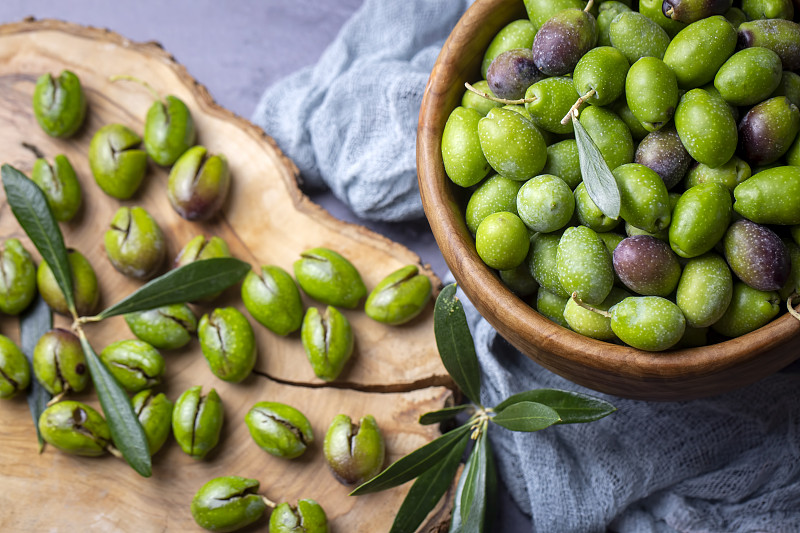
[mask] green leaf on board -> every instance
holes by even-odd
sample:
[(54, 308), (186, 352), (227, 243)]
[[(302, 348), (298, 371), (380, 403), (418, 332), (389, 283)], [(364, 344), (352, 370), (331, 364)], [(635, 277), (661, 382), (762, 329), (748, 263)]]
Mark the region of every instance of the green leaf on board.
[(435, 303), (434, 316), (434, 330), (436, 342), (441, 359), (446, 369), (457, 385), (469, 399), (478, 404), (480, 400), (480, 370), (472, 336), (470, 332), (463, 306), (455, 294), (457, 287), (455, 283), (445, 287), (440, 293)]
[(186, 264), (152, 280), (119, 302), (101, 312), (97, 317), (101, 319), (133, 312), (149, 310), (162, 306), (193, 301), (219, 292), (238, 282), (250, 271), (250, 264), (235, 258), (211, 258)]
[(536, 389), (516, 394), (508, 398), (496, 406), (494, 410), (499, 413), (511, 405), (524, 401), (535, 402), (546, 405), (555, 410), (561, 418), (559, 424), (591, 422), (602, 418), (617, 410), (613, 405), (599, 398), (576, 392), (554, 389)]
[(514, 403), (495, 415), (491, 420), (495, 423), (512, 431), (532, 432), (546, 428), (560, 421), (560, 417), (558, 412), (544, 404), (527, 401)]
[(579, 157), (580, 170), (589, 196), (599, 209), (609, 218), (618, 219), (620, 212), (621, 200), (618, 186), (612, 173), (596, 145), (578, 119), (573, 116), (572, 121), (574, 127)]
[(35, 377), (33, 371), (33, 351), (41, 336), (51, 330), (53, 322), (51, 310), (41, 297), (37, 296), (33, 303), (19, 316), (20, 328), (21, 349), (29, 362), (31, 370), (31, 384), (27, 394), (27, 400), (34, 424), (38, 440), (40, 454), (43, 449), (45, 443), (40, 433), (38, 423), (41, 414), (46, 408), (52, 396), (39, 382)]
[(390, 533), (414, 533), (423, 521), (448, 490), (457, 471), (464, 451), (469, 440), (469, 436), (465, 433), (452, 447), (449, 453), (438, 463), (417, 478), (409, 491), (394, 520)]
[(68, 306), (72, 313), (76, 315), (75, 308), (71, 270), (66, 249), (61, 231), (48, 205), (45, 195), (37, 185), (14, 167), (4, 163), (0, 171), (7, 200), (16, 219), (53, 272), (53, 276), (64, 294)]
[(430, 425), (452, 419), (460, 413), (470, 408), (474, 409), (473, 405), (467, 404), (444, 408), (439, 410), (428, 412), (420, 416), (419, 423), (423, 425)]
[(82, 330), (78, 330), (80, 341), (86, 357), (95, 389), (110, 430), (114, 444), (132, 468), (143, 477), (148, 477), (152, 476), (151, 458), (148, 442), (144, 431), (134, 411), (128, 396), (94, 351)]
[(467, 423), (443, 435), (396, 461), (378, 475), (358, 487), (349, 494), (355, 496), (377, 492), (398, 486), (411, 480), (426, 472), (446, 457), (455, 443), (470, 430), (471, 423)]
[(487, 450), (488, 437), (487, 431), (483, 431), (477, 441), (468, 460), (474, 463), (470, 469), (462, 493), (460, 510), (462, 525), (458, 531), (462, 533), (483, 533), (485, 519), (488, 457)]

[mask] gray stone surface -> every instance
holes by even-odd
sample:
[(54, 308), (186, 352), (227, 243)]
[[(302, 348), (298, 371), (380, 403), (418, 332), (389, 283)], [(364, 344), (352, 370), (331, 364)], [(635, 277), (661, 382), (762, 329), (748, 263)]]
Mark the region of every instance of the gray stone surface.
[[(14, 22), (29, 16), (39, 19), (54, 18), (113, 30), (134, 41), (157, 41), (188, 69), (189, 73), (207, 88), (218, 103), (244, 117), (249, 118), (262, 92), (269, 84), (302, 67), (314, 63), (348, 18), (361, 4), (363, 0), (139, 0), (135, 1), (79, 0), (1, 0), (0, 5), (0, 23)], [(365, 225), (411, 248), (441, 276), (446, 272), (446, 266), (426, 223), (382, 224), (364, 222), (357, 219), (332, 195), (322, 193), (311, 197), (338, 218)], [(510, 532), (530, 530), (530, 525), (502, 488), (499, 497), (499, 515), (487, 531)]]

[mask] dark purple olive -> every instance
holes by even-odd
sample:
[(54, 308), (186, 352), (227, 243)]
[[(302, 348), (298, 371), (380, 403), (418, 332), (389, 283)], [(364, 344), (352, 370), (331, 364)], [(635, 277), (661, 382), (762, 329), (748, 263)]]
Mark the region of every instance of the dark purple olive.
[(686, 23), (691, 23), (704, 18), (715, 15), (724, 15), (732, 6), (732, 0), (664, 0), (662, 4), (662, 11), (665, 16), (674, 20)]
[(800, 110), (784, 96), (779, 96), (764, 101), (750, 109), (740, 122), (738, 127), (739, 143), (738, 150), (741, 156), (752, 165), (766, 165), (774, 162), (787, 152), (800, 130)]
[(676, 255), (671, 249), (668, 243), (648, 235), (633, 235), (622, 240), (613, 252), (613, 265), (615, 271), (624, 285), (633, 291), (642, 295), (663, 296), (668, 296), (676, 289), (681, 273), (681, 268)]
[(775, 233), (765, 226), (757, 224), (746, 219), (742, 219), (733, 223), (728, 229), (723, 239), (723, 244), (725, 257), (731, 269), (739, 279), (752, 288), (763, 291), (771, 291), (781, 289), (787, 281), (790, 274), (791, 265), (788, 251), (785, 245)]
[(514, 49), (506, 51), (497, 56), (491, 63), (487, 73), (487, 81), (492, 92), (499, 98), (515, 100), (523, 98), (529, 86), (546, 77), (536, 66), (533, 60), (533, 50), (527, 49)]
[(596, 19), (590, 13), (577, 9), (564, 9), (556, 14), (544, 23), (535, 36), (532, 48), (534, 61), (538, 69), (545, 74), (551, 76), (559, 76), (572, 72), (583, 55), (595, 46), (598, 35)]
[(777, 53), (781, 60), (784, 70), (797, 71), (800, 67), (800, 24), (789, 20), (781, 19), (765, 19), (763, 20), (754, 20), (742, 23), (738, 29), (738, 48), (759, 47), (767, 48)]
[(649, 133), (640, 143), (636, 151), (634, 162), (642, 164), (654, 170), (663, 180), (667, 189), (671, 189), (685, 176), (692, 159), (683, 145), (674, 127), (670, 127)]

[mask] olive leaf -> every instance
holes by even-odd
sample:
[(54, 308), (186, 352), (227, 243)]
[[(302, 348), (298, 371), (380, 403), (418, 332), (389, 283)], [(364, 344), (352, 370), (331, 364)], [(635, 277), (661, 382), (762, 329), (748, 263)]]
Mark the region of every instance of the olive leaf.
[(473, 340), (462, 305), (455, 295), (457, 287), (454, 283), (445, 287), (440, 293), (436, 301), (434, 311), (434, 330), (436, 342), (441, 359), (447, 371), (457, 385), (469, 399), (479, 405), (480, 399), (480, 370)]
[(582, 423), (594, 421), (613, 413), (616, 409), (612, 404), (599, 398), (576, 392), (556, 389), (536, 389), (516, 394), (508, 398), (496, 406), (494, 410), (499, 413), (514, 404), (521, 402), (535, 402), (546, 405), (556, 411), (561, 419), (557, 424)]
[(150, 477), (152, 473), (151, 458), (147, 438), (126, 393), (94, 351), (82, 330), (78, 329), (79, 338), (89, 367), (92, 380), (99, 400), (107, 421), (114, 443), (130, 466), (138, 473), (144, 477)]
[(442, 422), (453, 418), (460, 413), (468, 409), (475, 409), (471, 405), (466, 404), (450, 407), (449, 407), (438, 410), (425, 413), (419, 417), (419, 423), (423, 425), (429, 425)]
[(596, 145), (578, 119), (573, 116), (572, 121), (574, 128), (579, 157), (580, 169), (588, 195), (600, 210), (608, 217), (616, 220), (619, 216), (621, 203), (619, 188), (612, 173)]
[(235, 258), (211, 258), (186, 264), (152, 280), (119, 302), (101, 312), (95, 318), (101, 320), (112, 316), (153, 309), (162, 306), (193, 301), (219, 292), (240, 281), (250, 271), (250, 264)]
[[(33, 303), (20, 316), (20, 346), (28, 360), (31, 368), (31, 375), (34, 376), (33, 370), (33, 355), (34, 349), (40, 338), (52, 328), (52, 314), (50, 309), (41, 297), (37, 296)], [(39, 430), (38, 422), (41, 414), (46, 408), (51, 395), (33, 376), (27, 395), (27, 400), (36, 430), (40, 454), (44, 446), (44, 441)]]
[(15, 217), (52, 271), (54, 278), (64, 294), (68, 307), (73, 315), (77, 316), (74, 299), (71, 270), (66, 249), (61, 231), (51, 211), (44, 194), (38, 186), (17, 169), (5, 163), (0, 170), (7, 200)]
[(468, 460), (468, 471), (463, 474), (466, 478), (460, 500), (460, 515), (461, 523), (459, 528), (451, 531), (457, 531), (461, 533), (483, 533), (486, 507), (486, 492), (488, 457), (487, 450), (487, 443), (488, 433), (483, 431), (477, 441)]
[(451, 447), (461, 438), (469, 432), (471, 425), (468, 423), (449, 432), (421, 447), (391, 464), (388, 468), (370, 480), (364, 483), (351, 492), (350, 496), (355, 496), (377, 492), (397, 486), (407, 482), (426, 472), (446, 457), (450, 451)]
[(531, 432), (540, 430), (550, 426), (560, 421), (561, 419), (558, 412), (544, 404), (527, 401), (523, 401), (510, 405), (491, 419), (494, 423), (513, 431)]
[(469, 440), (468, 436), (465, 432), (460, 439), (452, 447), (447, 456), (426, 472), (419, 476), (412, 486), (398, 511), (389, 533), (413, 533), (448, 490), (457, 471), (464, 451)]

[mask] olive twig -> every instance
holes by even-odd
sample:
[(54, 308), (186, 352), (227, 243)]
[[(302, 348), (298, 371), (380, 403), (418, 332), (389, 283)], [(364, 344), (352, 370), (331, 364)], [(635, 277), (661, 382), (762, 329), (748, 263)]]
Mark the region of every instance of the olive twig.
[(787, 299), (787, 308), (789, 313), (794, 317), (800, 321), (800, 313), (794, 308), (792, 304), (793, 300), (799, 296), (798, 292), (794, 291)]
[(595, 88), (591, 88), (587, 93), (580, 97), (578, 99), (561, 121), (561, 124), (564, 125), (572, 118), (577, 118), (579, 114), (578, 110), (583, 103), (596, 94)]
[(115, 75), (109, 77), (109, 82), (115, 82), (121, 80), (129, 81), (140, 84), (142, 86), (153, 96), (155, 100), (160, 101), (162, 96), (150, 85), (146, 82), (140, 79), (133, 76), (127, 75)]
[(594, 2), (594, 0), (589, 0), (587, 3), (587, 4), (583, 11), (585, 12), (589, 12), (593, 6)]
[(572, 300), (578, 305), (583, 308), (601, 315), (607, 318), (611, 318), (611, 314), (607, 311), (602, 310), (594, 307), (584, 302), (578, 297), (577, 292), (573, 292), (571, 296)]
[(470, 91), (486, 99), (499, 103), (510, 105), (518, 105), (522, 104), (531, 103), (537, 100), (539, 98), (535, 97), (525, 98), (514, 100), (505, 99), (490, 95), (487, 93), (479, 90), (474, 87), (469, 83), (465, 82), (465, 87)]
[(470, 427), (471, 434), (470, 437), (473, 440), (477, 440), (481, 433), (486, 430), (490, 416), (494, 412), (492, 408), (485, 408), (477, 411), (472, 418), (472, 423)]
[(32, 144), (26, 142), (22, 142), (21, 145), (25, 148), (32, 152), (36, 158), (43, 158), (45, 157), (42, 151), (36, 146)]

